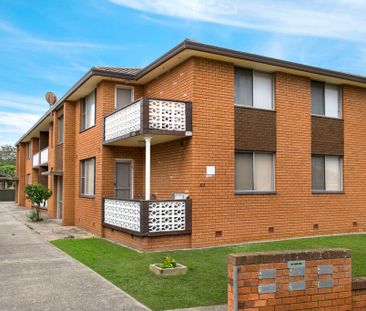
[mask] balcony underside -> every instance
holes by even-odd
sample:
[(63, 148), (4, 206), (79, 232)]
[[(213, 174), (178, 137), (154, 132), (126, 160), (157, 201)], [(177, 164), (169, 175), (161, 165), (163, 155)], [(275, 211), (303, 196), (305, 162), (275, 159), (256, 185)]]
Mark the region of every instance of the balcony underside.
[(181, 133), (167, 134), (143, 134), (137, 133), (123, 137), (108, 141), (106, 141), (102, 144), (107, 145), (116, 146), (137, 147), (145, 147), (144, 136), (149, 135), (152, 137), (151, 141), (151, 145), (155, 145), (169, 142), (183, 139), (192, 135), (190, 132), (179, 132)]

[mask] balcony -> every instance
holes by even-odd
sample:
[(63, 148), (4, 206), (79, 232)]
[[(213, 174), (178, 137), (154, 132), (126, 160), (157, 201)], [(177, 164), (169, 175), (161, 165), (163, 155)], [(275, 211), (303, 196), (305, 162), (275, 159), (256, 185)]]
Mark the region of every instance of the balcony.
[(38, 152), (34, 154), (32, 160), (32, 167), (35, 168), (39, 167), (40, 163), (40, 156), (39, 152)]
[(32, 166), (33, 168), (37, 168), (40, 166), (47, 166), (48, 164), (48, 147), (41, 150), (41, 151), (34, 154), (32, 160)]
[(103, 226), (105, 227), (139, 236), (157, 236), (166, 235), (191, 234), (191, 221), (192, 217), (191, 200), (161, 200), (157, 201), (147, 200), (121, 200), (113, 198), (105, 198), (103, 201)]
[(48, 163), (48, 147), (43, 149), (42, 149), (40, 153), (40, 163), (41, 167), (43, 165), (47, 165)]
[(192, 135), (192, 107), (191, 102), (149, 98), (142, 98), (127, 106), (119, 109), (104, 117), (104, 129), (103, 138), (104, 144), (111, 145), (142, 147), (144, 142), (143, 137), (149, 135), (154, 138), (150, 144), (158, 144), (178, 139)]

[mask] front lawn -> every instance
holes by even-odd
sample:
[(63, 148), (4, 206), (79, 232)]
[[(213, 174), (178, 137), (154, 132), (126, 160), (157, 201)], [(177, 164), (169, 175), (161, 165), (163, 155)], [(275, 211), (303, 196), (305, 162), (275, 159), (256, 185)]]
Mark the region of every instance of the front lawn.
[[(92, 269), (122, 289), (153, 310), (161, 310), (209, 305), (226, 304), (227, 289), (226, 255), (233, 253), (299, 249), (324, 248), (348, 248), (352, 250), (353, 266), (353, 276), (366, 276), (366, 235), (349, 235), (347, 236), (338, 236), (281, 241), (204, 249), (143, 254), (104, 240), (95, 238), (78, 240), (68, 239), (53, 241), (52, 243), (56, 246)], [(167, 253), (179, 262), (188, 266), (190, 271), (185, 275), (169, 277), (158, 277), (148, 271), (149, 264), (159, 262)]]

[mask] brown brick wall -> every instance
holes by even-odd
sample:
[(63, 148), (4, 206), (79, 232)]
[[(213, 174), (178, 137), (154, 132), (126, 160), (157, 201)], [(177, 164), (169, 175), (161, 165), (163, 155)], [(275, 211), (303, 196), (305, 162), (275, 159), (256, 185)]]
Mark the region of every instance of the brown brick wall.
[(235, 107), (235, 128), (234, 126), (235, 134), (235, 149), (240, 150), (263, 151), (276, 152), (276, 115), (275, 111), (269, 111), (258, 109), (239, 107)]
[(312, 116), (311, 120), (312, 126), (312, 154), (325, 155), (336, 155), (343, 156), (344, 152), (344, 125), (343, 120), (320, 117), (316, 116)]

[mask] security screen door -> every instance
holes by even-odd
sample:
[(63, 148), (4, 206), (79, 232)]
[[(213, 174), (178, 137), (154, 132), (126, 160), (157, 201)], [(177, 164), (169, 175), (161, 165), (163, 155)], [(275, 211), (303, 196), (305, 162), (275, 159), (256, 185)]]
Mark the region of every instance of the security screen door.
[(115, 191), (115, 195), (117, 199), (132, 199), (132, 191), (131, 186), (132, 182), (132, 162), (128, 160), (117, 160), (116, 163), (116, 168)]

